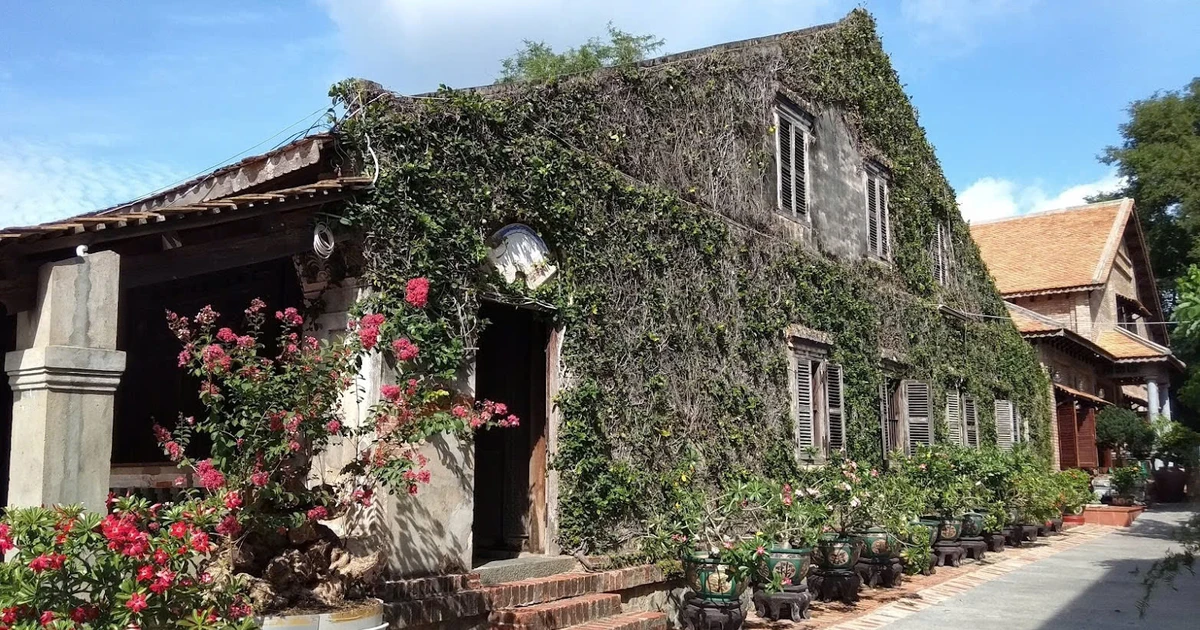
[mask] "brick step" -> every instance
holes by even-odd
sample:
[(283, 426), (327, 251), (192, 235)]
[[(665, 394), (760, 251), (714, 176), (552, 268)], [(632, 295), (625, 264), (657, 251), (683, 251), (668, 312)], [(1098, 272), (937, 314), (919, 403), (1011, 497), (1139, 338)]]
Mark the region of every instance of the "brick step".
[(630, 589), (666, 580), (664, 574), (652, 564), (594, 573), (567, 573), (483, 587), (482, 591), (491, 603), (493, 609), (505, 609), (542, 603), (596, 593), (608, 593)]
[(489, 614), (489, 625), (495, 630), (557, 630), (586, 623), (592, 621), (621, 614), (621, 598), (619, 594), (596, 593), (525, 606), (498, 610)]
[(669, 619), (666, 614), (659, 612), (631, 612), (602, 618), (569, 627), (565, 630), (667, 630), (670, 626)]

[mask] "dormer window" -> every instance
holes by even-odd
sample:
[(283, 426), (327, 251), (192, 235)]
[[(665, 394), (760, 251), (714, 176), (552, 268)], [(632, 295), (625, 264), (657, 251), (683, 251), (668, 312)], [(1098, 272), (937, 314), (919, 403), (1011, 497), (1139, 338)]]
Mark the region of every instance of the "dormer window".
[(886, 261), (890, 260), (890, 220), (888, 190), (888, 177), (883, 168), (869, 162), (866, 166), (866, 207), (868, 218), (868, 255), (875, 258)]
[(812, 128), (808, 117), (780, 102), (774, 109), (775, 125), (777, 179), (777, 199), (780, 212), (792, 218), (803, 219), (808, 217), (808, 204), (809, 196), (808, 157)]

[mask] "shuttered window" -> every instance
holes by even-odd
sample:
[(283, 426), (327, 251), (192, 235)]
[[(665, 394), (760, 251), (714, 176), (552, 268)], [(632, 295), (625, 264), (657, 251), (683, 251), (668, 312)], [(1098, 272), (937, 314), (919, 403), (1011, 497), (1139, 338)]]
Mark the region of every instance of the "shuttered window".
[(778, 205), (782, 213), (797, 218), (806, 218), (808, 214), (808, 154), (809, 124), (798, 114), (782, 106), (776, 106), (775, 112), (777, 181), (778, 189)]
[(963, 414), (965, 429), (965, 445), (974, 448), (979, 448), (978, 429), (978, 419), (976, 406), (976, 402), (970, 398), (963, 398)]
[(946, 408), (945, 415), (950, 443), (960, 446), (963, 445), (962, 398), (961, 393), (955, 390), (947, 392), (946, 399)]
[(949, 284), (952, 248), (951, 238), (949, 225), (939, 222), (931, 252), (933, 260), (935, 278), (938, 283), (944, 286)]
[(880, 388), (880, 409), (881, 437), (883, 452), (886, 457), (892, 453), (903, 448), (905, 444), (905, 438), (898, 413), (899, 407), (895, 399), (899, 394), (899, 386), (896, 380), (885, 379)]
[(814, 419), (812, 399), (813, 381), (812, 361), (804, 353), (797, 353), (795, 374), (796, 384), (796, 392), (797, 422), (796, 433), (797, 445), (801, 451), (813, 447), (815, 443)]
[(1010, 450), (1018, 438), (1017, 417), (1012, 402), (1007, 400), (996, 400), (994, 404), (995, 416), (995, 424), (998, 447), (1005, 450)]
[(845, 449), (845, 428), (844, 415), (842, 370), (840, 365), (829, 363), (826, 370), (826, 383), (827, 421), (828, 425), (827, 436), (828, 452)]
[(866, 186), (866, 201), (868, 220), (868, 247), (870, 255), (885, 260), (890, 259), (890, 241), (888, 197), (888, 183), (886, 177), (876, 169), (868, 167), (867, 171)]
[(930, 421), (930, 392), (928, 384), (920, 381), (904, 381), (903, 388), (904, 419), (908, 438), (908, 450), (910, 454), (915, 452), (919, 445), (933, 445), (933, 433)]

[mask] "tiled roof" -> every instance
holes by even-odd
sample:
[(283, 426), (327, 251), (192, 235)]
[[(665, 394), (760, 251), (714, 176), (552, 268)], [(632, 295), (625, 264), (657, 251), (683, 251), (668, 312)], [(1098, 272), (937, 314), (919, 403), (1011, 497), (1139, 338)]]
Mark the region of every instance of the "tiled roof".
[(1127, 332), (1121, 329), (1102, 331), (1096, 338), (1097, 344), (1119, 361), (1138, 361), (1164, 359), (1172, 357), (1170, 350), (1152, 342)]
[(1148, 405), (1148, 395), (1146, 385), (1123, 385), (1121, 388), (1123, 397), (1128, 400), (1132, 400), (1140, 403), (1144, 405)]
[(1113, 404), (1103, 399), (1094, 395), (1056, 383), (1054, 385), (1055, 389), (1073, 397), (1091, 402), (1104, 405), (1108, 405)]
[(1051, 292), (1097, 285), (1106, 281), (1110, 265), (1132, 208), (1132, 199), (1116, 200), (995, 221), (971, 224), (971, 233), (1001, 293), (1007, 295)]
[(1020, 333), (1037, 333), (1058, 331), (1064, 329), (1063, 325), (1054, 323), (1028, 310), (1006, 302), (1011, 319)]

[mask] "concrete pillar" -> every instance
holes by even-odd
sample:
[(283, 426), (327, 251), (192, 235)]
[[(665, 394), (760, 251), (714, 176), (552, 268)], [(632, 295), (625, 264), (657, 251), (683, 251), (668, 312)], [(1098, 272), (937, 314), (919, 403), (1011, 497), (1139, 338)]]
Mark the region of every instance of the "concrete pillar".
[(120, 257), (115, 252), (102, 252), (44, 265), (39, 271), (37, 303), (34, 309), (17, 314), (17, 350), (5, 355), (5, 367), (13, 393), (12, 443), (8, 500), (13, 506), (27, 506), (81, 503), (92, 510), (103, 510), (109, 487), (111, 460), (114, 394), (125, 365), (125, 353), (116, 350)]
[(1167, 420), (1171, 420), (1170, 386), (1165, 382), (1162, 387), (1161, 400), (1161, 415), (1165, 417)]
[(1147, 380), (1148, 415), (1148, 419), (1153, 420), (1156, 415), (1158, 415), (1160, 407), (1159, 404), (1159, 392), (1157, 382), (1153, 380)]

